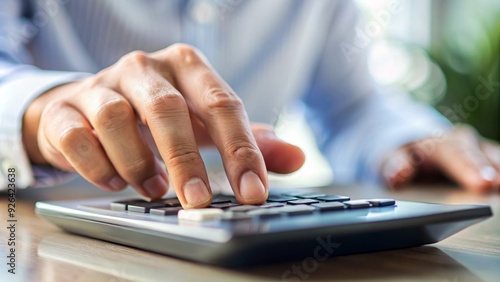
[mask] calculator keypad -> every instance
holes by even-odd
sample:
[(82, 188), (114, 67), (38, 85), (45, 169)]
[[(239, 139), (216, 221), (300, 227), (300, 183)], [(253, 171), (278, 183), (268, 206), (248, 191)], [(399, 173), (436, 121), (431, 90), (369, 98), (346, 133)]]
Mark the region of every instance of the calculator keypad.
[(302, 215), (318, 212), (320, 213), (340, 211), (352, 209), (377, 208), (397, 205), (394, 199), (375, 199), (351, 200), (349, 197), (340, 195), (327, 195), (319, 193), (313, 193), (296, 192), (288, 194), (278, 194), (270, 195), (265, 203), (258, 205), (245, 205), (239, 204), (233, 196), (219, 195), (214, 196), (212, 203), (208, 209), (195, 209), (183, 210), (179, 201), (175, 198), (171, 198), (149, 201), (138, 199), (134, 199), (112, 202), (109, 209), (116, 211), (127, 211), (133, 213), (149, 213), (154, 216), (178, 216), (180, 220), (201, 221), (211, 219), (218, 219), (226, 221), (247, 220), (254, 218), (270, 218), (274, 217)]

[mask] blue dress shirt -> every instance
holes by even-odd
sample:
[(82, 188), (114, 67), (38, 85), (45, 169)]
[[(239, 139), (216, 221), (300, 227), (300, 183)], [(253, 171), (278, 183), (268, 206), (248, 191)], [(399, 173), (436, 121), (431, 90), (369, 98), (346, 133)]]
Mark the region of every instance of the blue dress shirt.
[[(360, 48), (357, 53), (347, 54), (341, 47), (342, 43), (354, 45), (360, 39), (354, 30), (357, 24), (357, 11), (351, 1), (319, 0), (310, 1), (290, 0), (195, 0), (191, 1), (163, 0), (43, 0), (39, 1), (19, 0), (1, 0), (0, 5), (0, 161), (2, 169), (17, 167), (19, 187), (51, 185), (65, 179), (57, 170), (42, 169), (30, 164), (22, 143), (22, 116), (30, 102), (45, 91), (58, 85), (81, 79), (111, 65), (124, 55), (134, 50), (156, 51), (179, 41), (194, 45), (206, 55), (214, 67), (242, 99), (251, 121), (273, 122), (282, 107), (294, 101), (301, 101), (306, 107), (306, 116), (315, 134), (319, 147), (331, 164), (337, 182), (342, 183), (377, 180), (381, 161), (385, 155), (406, 143), (430, 136), (449, 127), (449, 123), (428, 106), (418, 104), (406, 98), (393, 99), (375, 87), (367, 71), (365, 52), (368, 47)], [(0, 172), (0, 187), (6, 187), (6, 178)]]

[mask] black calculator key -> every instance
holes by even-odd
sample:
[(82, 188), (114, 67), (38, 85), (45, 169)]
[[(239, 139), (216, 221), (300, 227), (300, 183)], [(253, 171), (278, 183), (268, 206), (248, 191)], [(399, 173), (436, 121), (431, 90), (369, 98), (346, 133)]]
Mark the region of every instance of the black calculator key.
[(141, 203), (146, 203), (148, 202), (142, 199), (128, 199), (130, 200), (125, 200), (113, 202), (110, 205), (111, 210), (120, 211), (126, 211), (128, 206), (128, 205), (132, 204)]
[(318, 210), (322, 212), (327, 211), (339, 210), (343, 210), (345, 209), (345, 205), (343, 203), (339, 202), (324, 202), (320, 203), (310, 205), (313, 206), (317, 208)]
[(160, 215), (164, 216), (169, 215), (177, 215), (180, 209), (181, 211), (182, 209), (182, 207), (163, 207), (161, 208), (154, 208), (150, 209), (150, 214), (155, 215)]
[(176, 198), (169, 198), (167, 199), (162, 199), (150, 201), (139, 200), (133, 203), (128, 203), (127, 210), (129, 211), (143, 213), (149, 213), (149, 212), (151, 208), (172, 207), (180, 207), (181, 205), (178, 199)]
[(297, 197), (305, 199), (317, 199), (319, 197), (324, 197), (327, 195), (320, 193), (307, 193), (309, 194), (298, 195)]
[(162, 199), (150, 201), (150, 203), (164, 204), (166, 206), (172, 207), (176, 207), (181, 206), (181, 205), (180, 201), (176, 198), (168, 198), (166, 199)]
[(289, 215), (297, 215), (308, 214), (314, 212), (316, 209), (314, 207), (306, 205), (290, 205), (292, 206), (287, 206), (280, 208), (275, 208), (280, 210), (280, 212), (285, 213)]
[(286, 202), (295, 200), (299, 199), (297, 197), (282, 195), (272, 195), (268, 197), (267, 201), (272, 202)]
[(350, 199), (350, 198), (346, 196), (336, 195), (327, 195), (329, 196), (318, 197), (317, 200), (329, 202), (337, 201), (338, 202), (349, 201)]
[(214, 197), (212, 200), (212, 204), (225, 203), (229, 203), (236, 200), (235, 199), (235, 198), (230, 196), (226, 196), (221, 195)]
[(370, 202), (363, 200), (353, 200), (351, 201), (347, 201), (342, 203), (347, 206), (347, 208), (353, 209), (362, 208), (367, 208), (371, 206)]
[(366, 201), (370, 202), (372, 205), (373, 206), (391, 206), (395, 205), (395, 200), (393, 199), (371, 199)]
[(296, 199), (298, 200), (288, 201), (288, 204), (294, 205), (298, 205), (309, 204), (319, 203), (319, 201), (314, 199)]
[(139, 203), (129, 204), (127, 208), (129, 212), (148, 213), (149, 213), (150, 209), (153, 208), (157, 208), (166, 207), (166, 204), (161, 202), (145, 202), (143, 203)]

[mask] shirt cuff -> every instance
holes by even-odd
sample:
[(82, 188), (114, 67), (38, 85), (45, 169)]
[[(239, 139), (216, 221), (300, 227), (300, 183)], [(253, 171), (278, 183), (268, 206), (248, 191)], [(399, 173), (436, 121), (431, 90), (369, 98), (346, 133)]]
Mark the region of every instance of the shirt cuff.
[[(72, 173), (66, 173), (53, 168), (39, 167), (33, 170), (22, 141), (22, 121), (25, 110), (35, 98), (50, 89), (60, 85), (79, 80), (92, 74), (83, 73), (52, 71), (44, 71), (34, 68), (26, 68), (1, 79), (0, 84), (0, 165), (2, 169), (0, 173), (0, 188), (7, 188), (7, 179), (6, 175), (9, 168), (15, 168), (16, 172), (16, 187), (21, 188), (25, 188), (29, 186), (46, 186), (46, 184), (56, 184), (57, 181), (67, 181)], [(47, 180), (52, 177), (52, 181)]]

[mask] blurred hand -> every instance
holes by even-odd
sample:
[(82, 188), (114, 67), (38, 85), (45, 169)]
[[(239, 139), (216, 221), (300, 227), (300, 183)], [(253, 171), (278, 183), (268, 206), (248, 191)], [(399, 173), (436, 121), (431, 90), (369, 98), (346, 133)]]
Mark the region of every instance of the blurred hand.
[(274, 136), (270, 127), (263, 125), (250, 125), (243, 103), (230, 87), (215, 71), (200, 52), (188, 45), (176, 44), (154, 53), (133, 52), (125, 56), (112, 66), (85, 80), (56, 87), (38, 98), (28, 107), (23, 120), (23, 140), (31, 161), (38, 164), (49, 164), (62, 170), (75, 171), (95, 185), (105, 190), (116, 191), (125, 188), (128, 183), (146, 197), (159, 198), (167, 191), (168, 185), (167, 177), (139, 129), (139, 125), (147, 126), (166, 165), (169, 177), (184, 208), (204, 207), (210, 204), (212, 196), (206, 171), (199, 152), (199, 146), (215, 145), (221, 154), (227, 175), (238, 202), (249, 204), (263, 203), (268, 195), (267, 169), (282, 173), (293, 172), (304, 163), (304, 155), (299, 148), (281, 141)]
[(439, 138), (428, 138), (408, 145), (391, 154), (385, 161), (382, 167), (382, 174), (389, 186), (397, 188), (416, 180), (431, 180), (443, 175), (455, 181), (463, 187), (471, 191), (479, 192), (498, 191), (500, 184), (500, 146), (494, 142), (482, 139), (472, 127), (461, 125)]

